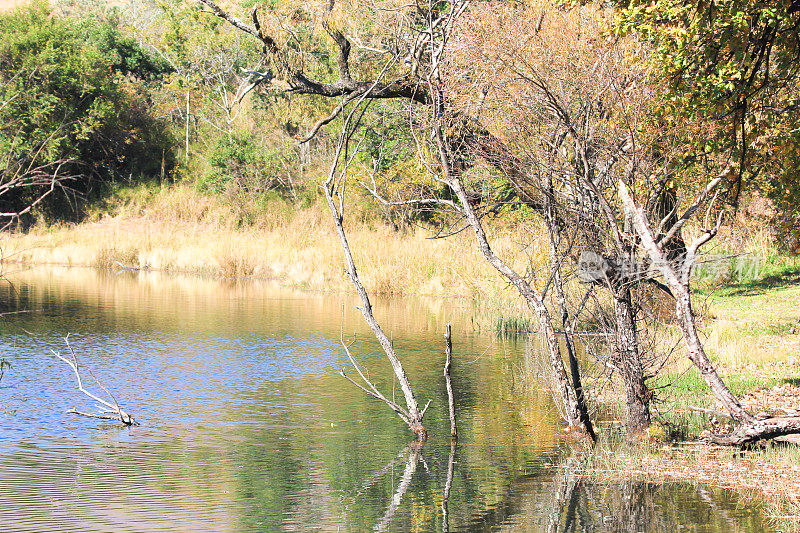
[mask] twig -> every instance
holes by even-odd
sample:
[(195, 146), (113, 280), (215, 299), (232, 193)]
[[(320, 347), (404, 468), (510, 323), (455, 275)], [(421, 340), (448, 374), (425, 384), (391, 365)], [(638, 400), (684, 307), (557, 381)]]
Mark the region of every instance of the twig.
[[(75, 353), (69, 342), (69, 335), (66, 335), (65, 341), (72, 357), (72, 361), (64, 357), (58, 352), (51, 350), (52, 354), (64, 362), (72, 368), (77, 378), (78, 390), (94, 400), (106, 408), (95, 414), (90, 414), (71, 409), (67, 412), (94, 418), (99, 418), (113, 420), (117, 420), (127, 426), (138, 425), (131, 415), (125, 412), (119, 405), (115, 398), (111, 393), (94, 375), (89, 369), (89, 373), (100, 388), (102, 388), (111, 399), (113, 404), (98, 397), (84, 388), (79, 369), (78, 361)], [(106, 413), (116, 413), (116, 416), (111, 416)]]

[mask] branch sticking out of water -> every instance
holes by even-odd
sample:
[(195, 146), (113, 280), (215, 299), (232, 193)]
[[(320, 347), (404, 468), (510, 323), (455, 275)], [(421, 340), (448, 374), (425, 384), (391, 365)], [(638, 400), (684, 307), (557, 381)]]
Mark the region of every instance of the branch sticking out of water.
[(449, 414), (451, 425), (451, 435), (453, 439), (457, 439), (457, 430), (455, 410), (455, 405), (452, 385), (450, 372), (451, 370), (452, 356), (451, 323), (446, 324), (445, 336), (446, 360), (443, 373), (444, 375), (448, 397)]
[(411, 425), (412, 415), (405, 409), (394, 401), (390, 400), (384, 396), (368, 378), (361, 369), (353, 357), (348, 344), (341, 338), (341, 343), (345, 351), (348, 358), (353, 366), (368, 388), (364, 386), (347, 376), (344, 369), (340, 370), (340, 375), (349, 381), (354, 385), (369, 395), (386, 403), (402, 420)]
[(65, 341), (70, 353), (72, 360), (67, 359), (58, 352), (51, 350), (54, 356), (60, 359), (72, 368), (76, 376), (78, 389), (80, 391), (97, 402), (102, 406), (98, 413), (87, 413), (79, 411), (73, 408), (66, 412), (76, 414), (87, 417), (111, 420), (116, 420), (127, 426), (138, 425), (132, 416), (124, 411), (119, 405), (112, 393), (97, 379), (90, 369), (87, 369), (88, 373), (99, 387), (107, 394), (111, 401), (104, 400), (84, 388), (82, 379), (80, 374), (78, 361), (75, 353), (69, 341), (69, 335), (66, 335)]
[(11, 368), (12, 365), (6, 359), (2, 358), (0, 358), (0, 382), (2, 382), (2, 379), (4, 375), (5, 370), (6, 366), (7, 368)]

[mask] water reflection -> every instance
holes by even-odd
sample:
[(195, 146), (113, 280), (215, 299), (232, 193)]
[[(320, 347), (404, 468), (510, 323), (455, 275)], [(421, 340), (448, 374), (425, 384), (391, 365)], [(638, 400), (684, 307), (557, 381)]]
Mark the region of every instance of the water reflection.
[[(8, 316), (0, 326), (2, 355), (14, 364), (0, 385), (0, 405), (16, 412), (0, 414), (0, 520), (4, 531), (629, 531), (685, 526), (696, 531), (765, 531), (758, 513), (726, 493), (685, 485), (595, 485), (579, 479), (567, 465), (560, 466), (559, 423), (546, 393), (524, 392), (511, 386), (525, 359), (521, 343), (504, 344), (472, 331), (470, 310), (457, 301), (419, 299), (378, 303), (374, 312), (391, 333), (420, 399), (434, 399), (425, 419), (431, 436), (425, 447), (408, 447), (408, 432), (382, 403), (371, 400), (336, 374), (347, 361), (339, 346), (342, 305), (346, 309), (343, 328), (357, 335), (356, 353), (382, 391), (393, 391), (392, 372), (362, 322), (350, 296), (299, 293), (259, 284), (221, 284), (208, 280), (161, 277), (149, 274), (100, 275), (84, 269), (20, 272), (0, 294), (7, 310), (29, 309), (36, 312)], [(79, 400), (68, 368), (48, 354), (50, 348), (61, 349), (67, 332), (81, 359), (143, 423), (134, 429), (65, 415)], [(441, 376), (444, 357), (441, 333), (446, 322), (453, 322), (455, 358), (452, 371), (460, 422), (458, 447), (451, 446), (446, 392)]]

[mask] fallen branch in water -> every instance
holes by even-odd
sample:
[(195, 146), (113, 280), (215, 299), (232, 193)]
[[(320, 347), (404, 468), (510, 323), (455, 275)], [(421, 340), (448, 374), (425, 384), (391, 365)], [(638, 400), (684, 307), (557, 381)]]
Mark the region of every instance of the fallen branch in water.
[[(350, 361), (366, 386), (360, 384), (346, 375), (344, 369), (339, 373), (367, 394), (389, 405), (406, 424), (419, 440), (424, 441), (427, 437), (427, 431), (423, 424), (423, 418), (430, 401), (421, 410), (402, 364), (392, 344), (373, 314), (371, 301), (358, 273), (344, 226), (346, 180), (354, 155), (358, 153), (358, 146), (352, 147), (351, 142), (354, 135), (359, 128), (367, 108), (362, 106), (367, 93), (363, 93), (342, 123), (342, 128), (327, 178), (322, 187), (340, 243), (345, 264), (345, 272), (359, 295), (362, 304), (359, 309), (366, 323), (381, 346), (391, 365), (405, 400), (405, 407), (385, 397), (368, 378), (356, 363), (342, 337), (342, 344)], [(386, 64), (380, 78), (387, 71), (390, 65)]]
[(79, 411), (73, 408), (66, 412), (72, 413), (87, 417), (110, 420), (116, 420), (127, 426), (138, 425), (131, 415), (127, 413), (121, 408), (113, 395), (95, 376), (89, 368), (87, 370), (94, 381), (110, 398), (113, 403), (104, 400), (93, 394), (84, 388), (79, 369), (78, 361), (74, 351), (69, 342), (69, 335), (66, 335), (65, 341), (72, 357), (71, 361), (63, 356), (58, 352), (51, 350), (54, 355), (72, 368), (77, 378), (78, 389), (86, 395), (106, 408), (100, 408), (99, 413), (87, 413)]

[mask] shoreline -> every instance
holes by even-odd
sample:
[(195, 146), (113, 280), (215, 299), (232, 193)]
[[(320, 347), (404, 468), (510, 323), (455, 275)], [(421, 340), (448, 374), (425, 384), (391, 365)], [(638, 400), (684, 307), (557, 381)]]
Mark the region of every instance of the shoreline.
[[(102, 221), (34, 229), (25, 233), (8, 233), (0, 239), (3, 262), (9, 264), (90, 267), (107, 270), (149, 271), (181, 274), (223, 279), (255, 279), (275, 281), (285, 286), (312, 290), (350, 292), (351, 286), (344, 273), (340, 247), (333, 232), (325, 228), (298, 228), (293, 226), (262, 230), (252, 228), (232, 229), (201, 224), (170, 224), (145, 218), (107, 217)], [(502, 290), (502, 284), (489, 266), (482, 264), (476, 250), (467, 249), (468, 243), (428, 239), (422, 229), (402, 235), (383, 228), (373, 228), (364, 225), (348, 232), (362, 280), (370, 293), (381, 296), (488, 297)]]
[[(319, 204), (283, 212), (249, 226), (236, 225), (223, 211), (219, 200), (203, 198), (186, 186), (175, 190), (147, 190), (135, 192), (134, 199), (114, 203), (117, 213), (98, 215), (82, 224), (35, 227), (26, 233), (7, 233), (0, 238), (4, 263), (32, 266), (79, 267), (197, 277), (209, 280), (250, 280), (308, 292), (352, 294), (352, 288), (343, 271), (341, 248), (326, 213)], [(681, 411), (687, 405), (713, 406), (714, 401), (700, 380), (684, 378), (682, 364), (668, 378), (681, 378), (665, 408), (687, 432), (681, 444), (667, 444), (667, 427), (656, 421), (649, 441), (631, 450), (600, 448), (588, 460), (586, 475), (606, 479), (647, 479), (655, 481), (695, 481), (759, 496), (772, 516), (783, 516), (784, 531), (800, 531), (800, 521), (790, 513), (800, 514), (800, 491), (781, 491), (781, 486), (800, 486), (800, 454), (797, 447), (765, 446), (738, 457), (735, 450), (720, 451), (698, 442), (699, 428), (717, 423), (704, 416)], [(481, 257), (470, 234), (461, 234), (449, 239), (432, 239), (420, 228), (398, 233), (382, 225), (382, 221), (353, 212), (348, 220), (348, 235), (363, 282), (371, 295), (390, 298), (412, 296), (472, 301), (481, 314), (477, 326), (481, 332), (502, 332), (502, 324), (526, 316), (525, 310), (496, 272)], [(800, 408), (800, 372), (800, 310), (794, 304), (800, 296), (796, 263), (774, 284), (730, 285), (708, 297), (709, 319), (704, 325), (707, 346), (725, 380), (755, 409)], [(498, 250), (522, 262), (512, 229), (493, 228)], [(615, 398), (607, 398), (605, 404), (618, 409)]]
[(648, 481), (662, 483), (698, 483), (733, 491), (750, 501), (755, 501), (762, 506), (762, 511), (778, 530), (785, 533), (800, 531), (800, 450), (782, 447), (776, 443), (761, 449), (742, 450), (717, 446), (699, 442), (686, 442), (680, 444), (653, 446), (639, 445), (632, 449), (621, 446), (616, 449), (602, 449), (588, 457), (582, 467), (582, 476), (604, 482), (635, 481)]

